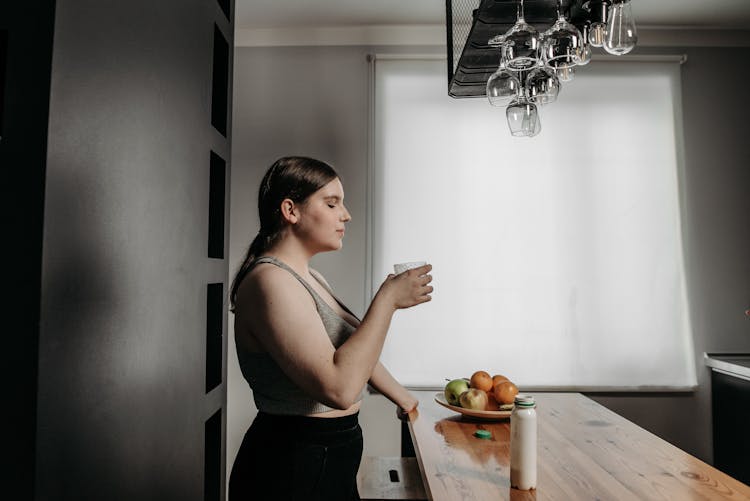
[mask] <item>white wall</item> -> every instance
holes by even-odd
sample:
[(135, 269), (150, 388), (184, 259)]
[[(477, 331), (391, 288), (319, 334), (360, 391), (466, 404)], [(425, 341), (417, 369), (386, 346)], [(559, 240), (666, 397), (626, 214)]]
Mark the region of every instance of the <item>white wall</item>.
[[(657, 53), (688, 53), (688, 61), (683, 67), (683, 108), (686, 149), (685, 172), (680, 180), (691, 321), (694, 327), (695, 364), (700, 388), (693, 394), (603, 394), (591, 396), (617, 412), (702, 459), (711, 461), (710, 376), (702, 361), (702, 351), (750, 351), (748, 324), (742, 313), (750, 296), (750, 232), (749, 171), (750, 143), (743, 138), (747, 107), (741, 99), (717, 102), (716, 95), (743, 97), (750, 70), (736, 61), (747, 60), (749, 49), (659, 49)], [(443, 48), (322, 47), (314, 48), (285, 47), (281, 48), (237, 48), (235, 52), (233, 171), (230, 240), (230, 271), (236, 269), (249, 242), (258, 229), (256, 208), (257, 184), (265, 170), (278, 155), (305, 154), (331, 162), (343, 175), (348, 205), (354, 217), (341, 252), (318, 258), (316, 264), (357, 314), (364, 311), (365, 236), (364, 220), (368, 125), (367, 110), (368, 83), (367, 52), (445, 53)], [(367, 397), (361, 414), (365, 437), (365, 455), (399, 455), (399, 426), (382, 397)], [(231, 340), (229, 348), (227, 466), (231, 465), (243, 433), (255, 413), (250, 392), (240, 374)]]

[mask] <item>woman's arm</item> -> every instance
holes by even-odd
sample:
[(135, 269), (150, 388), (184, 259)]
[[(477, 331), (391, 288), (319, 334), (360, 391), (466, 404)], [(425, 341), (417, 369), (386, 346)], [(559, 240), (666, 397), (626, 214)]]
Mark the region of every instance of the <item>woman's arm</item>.
[[(418, 401), (406, 388), (402, 386), (382, 364), (379, 360), (374, 367), (370, 380), (368, 382), (376, 391), (382, 394), (392, 402), (398, 406), (398, 412), (399, 418), (403, 419), (405, 414), (416, 408)], [(311, 274), (318, 280), (326, 285), (329, 289), (331, 288), (326, 279), (316, 270), (310, 269)], [(355, 318), (351, 319), (356, 322), (355, 327), (361, 323)]]
[(403, 413), (407, 413), (413, 410), (418, 405), (418, 400), (390, 374), (390, 372), (378, 361), (372, 373), (369, 383), (372, 387), (398, 406)]
[(238, 335), (243, 335), (242, 331), (251, 332), (292, 380), (314, 398), (332, 408), (347, 409), (354, 403), (361, 390), (370, 378), (378, 361), (393, 314), (396, 310), (429, 301), (432, 290), (429, 265), (395, 276), (389, 276), (381, 286), (361, 323), (347, 341), (337, 349), (331, 344), (311, 296), (299, 282), (285, 270), (270, 265), (258, 268), (252, 279), (244, 281), (239, 290), (236, 314), (244, 320)]

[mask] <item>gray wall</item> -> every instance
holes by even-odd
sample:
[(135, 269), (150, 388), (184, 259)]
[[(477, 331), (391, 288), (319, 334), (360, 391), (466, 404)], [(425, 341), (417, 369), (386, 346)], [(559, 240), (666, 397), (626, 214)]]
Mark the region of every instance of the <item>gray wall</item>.
[[(205, 393), (206, 284), (226, 281), (228, 260), (207, 258), (209, 157), (211, 149), (229, 161), (230, 142), (211, 127), (212, 52), (215, 21), (233, 46), (232, 27), (215, 0), (108, 2), (58, 0), (56, 10), (51, 89), (44, 226), (37, 446), (37, 499), (204, 500), (204, 421), (225, 405), (225, 384)], [(214, 499), (219, 499), (224, 488), (220, 481)]]
[[(235, 53), (233, 129), (236, 135), (232, 150), (233, 177), (231, 189), (230, 274), (234, 273), (240, 264), (250, 242), (258, 230), (257, 201), (258, 185), (264, 172), (276, 158), (286, 155), (304, 155), (319, 158), (332, 164), (342, 176), (347, 206), (352, 216), (342, 251), (315, 256), (312, 264), (323, 273), (341, 298), (360, 316), (365, 313), (365, 211), (367, 154), (368, 66), (366, 54), (380, 50), (434, 52), (435, 48), (351, 47), (301, 49), (292, 47), (268, 49), (236, 48)], [(230, 313), (228, 344), (228, 369), (227, 467), (228, 473), (245, 432), (256, 413), (251, 392), (241, 374), (237, 361)], [(364, 455), (400, 456), (400, 423), (396, 420), (395, 407), (381, 395), (367, 395), (360, 416), (364, 437)]]
[[(717, 96), (743, 96), (744, 85), (750, 75), (748, 65), (735, 63), (748, 60), (749, 49), (653, 49), (657, 53), (688, 53), (688, 61), (683, 67), (683, 100), (685, 159), (681, 182), (687, 273), (699, 390), (687, 395), (648, 394), (601, 394), (592, 396), (617, 412), (702, 459), (712, 460), (709, 374), (702, 361), (702, 352), (750, 351), (748, 324), (743, 315), (750, 292), (750, 237), (747, 159), (750, 155), (750, 142), (743, 139), (747, 107), (742, 99), (717, 100)], [(342, 172), (347, 202), (353, 217), (342, 252), (321, 256), (315, 263), (358, 314), (364, 311), (365, 248), (364, 229), (368, 130), (367, 126), (368, 70), (365, 54), (386, 52), (443, 53), (441, 48), (324, 47), (290, 48), (236, 48), (235, 57), (234, 132), (239, 139), (233, 147), (232, 222), (230, 233), (230, 271), (235, 270), (258, 227), (256, 207), (257, 183), (275, 157), (290, 154), (305, 154), (329, 161)], [(378, 396), (370, 396), (364, 403), (361, 416), (365, 435), (365, 455), (399, 455), (399, 428), (393, 416), (393, 407)], [(239, 372), (230, 333), (229, 353), (227, 462), (231, 465), (241, 437), (255, 412), (250, 393)]]
[[(339, 294), (358, 315), (364, 312), (365, 226), (365, 172), (367, 149), (367, 63), (364, 49), (354, 48), (300, 50), (295, 48), (269, 50), (235, 49), (234, 120), (235, 139), (232, 151), (233, 175), (231, 189), (230, 274), (238, 268), (251, 240), (258, 231), (257, 201), (258, 185), (264, 172), (276, 158), (286, 155), (307, 155), (328, 161), (339, 171), (344, 180), (346, 203), (352, 215), (343, 249), (339, 252), (321, 255), (315, 258), (314, 266), (320, 269)], [(251, 393), (237, 366), (231, 314), (229, 318), (228, 379), (227, 464), (230, 469), (243, 435), (256, 413)], [(394, 419), (363, 425), (366, 451), (385, 455), (398, 446), (398, 425)], [(378, 412), (361, 415), (364, 423), (370, 415), (380, 416), (387, 406), (382, 398), (368, 397), (365, 409), (377, 408)]]

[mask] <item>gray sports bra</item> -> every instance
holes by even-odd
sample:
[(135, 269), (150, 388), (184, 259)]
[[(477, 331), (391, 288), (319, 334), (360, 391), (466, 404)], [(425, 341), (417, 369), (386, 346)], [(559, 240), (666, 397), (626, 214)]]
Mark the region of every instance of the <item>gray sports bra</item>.
[[(237, 344), (237, 353), (242, 373), (253, 391), (254, 400), (258, 410), (272, 414), (301, 415), (319, 413), (333, 409), (313, 399), (289, 378), (268, 353), (247, 351)], [(286, 264), (270, 256), (264, 256), (257, 259), (253, 266), (262, 263), (270, 263), (288, 271), (306, 288), (313, 298), (318, 312), (333, 346), (339, 348), (351, 335), (356, 329), (333, 310), (307, 282)], [(333, 293), (324, 282), (318, 282), (329, 292), (344, 310), (356, 317)], [(365, 387), (357, 400), (361, 400)]]

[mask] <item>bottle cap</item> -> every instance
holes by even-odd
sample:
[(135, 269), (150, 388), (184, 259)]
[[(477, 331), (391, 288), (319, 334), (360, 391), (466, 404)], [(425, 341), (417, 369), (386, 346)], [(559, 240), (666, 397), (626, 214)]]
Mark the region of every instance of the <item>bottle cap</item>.
[(531, 407), (535, 406), (535, 401), (533, 396), (526, 394), (517, 394), (514, 401), (514, 405), (521, 407)]
[(484, 439), (490, 439), (492, 436), (491, 432), (487, 430), (477, 430), (474, 434), (477, 438)]

